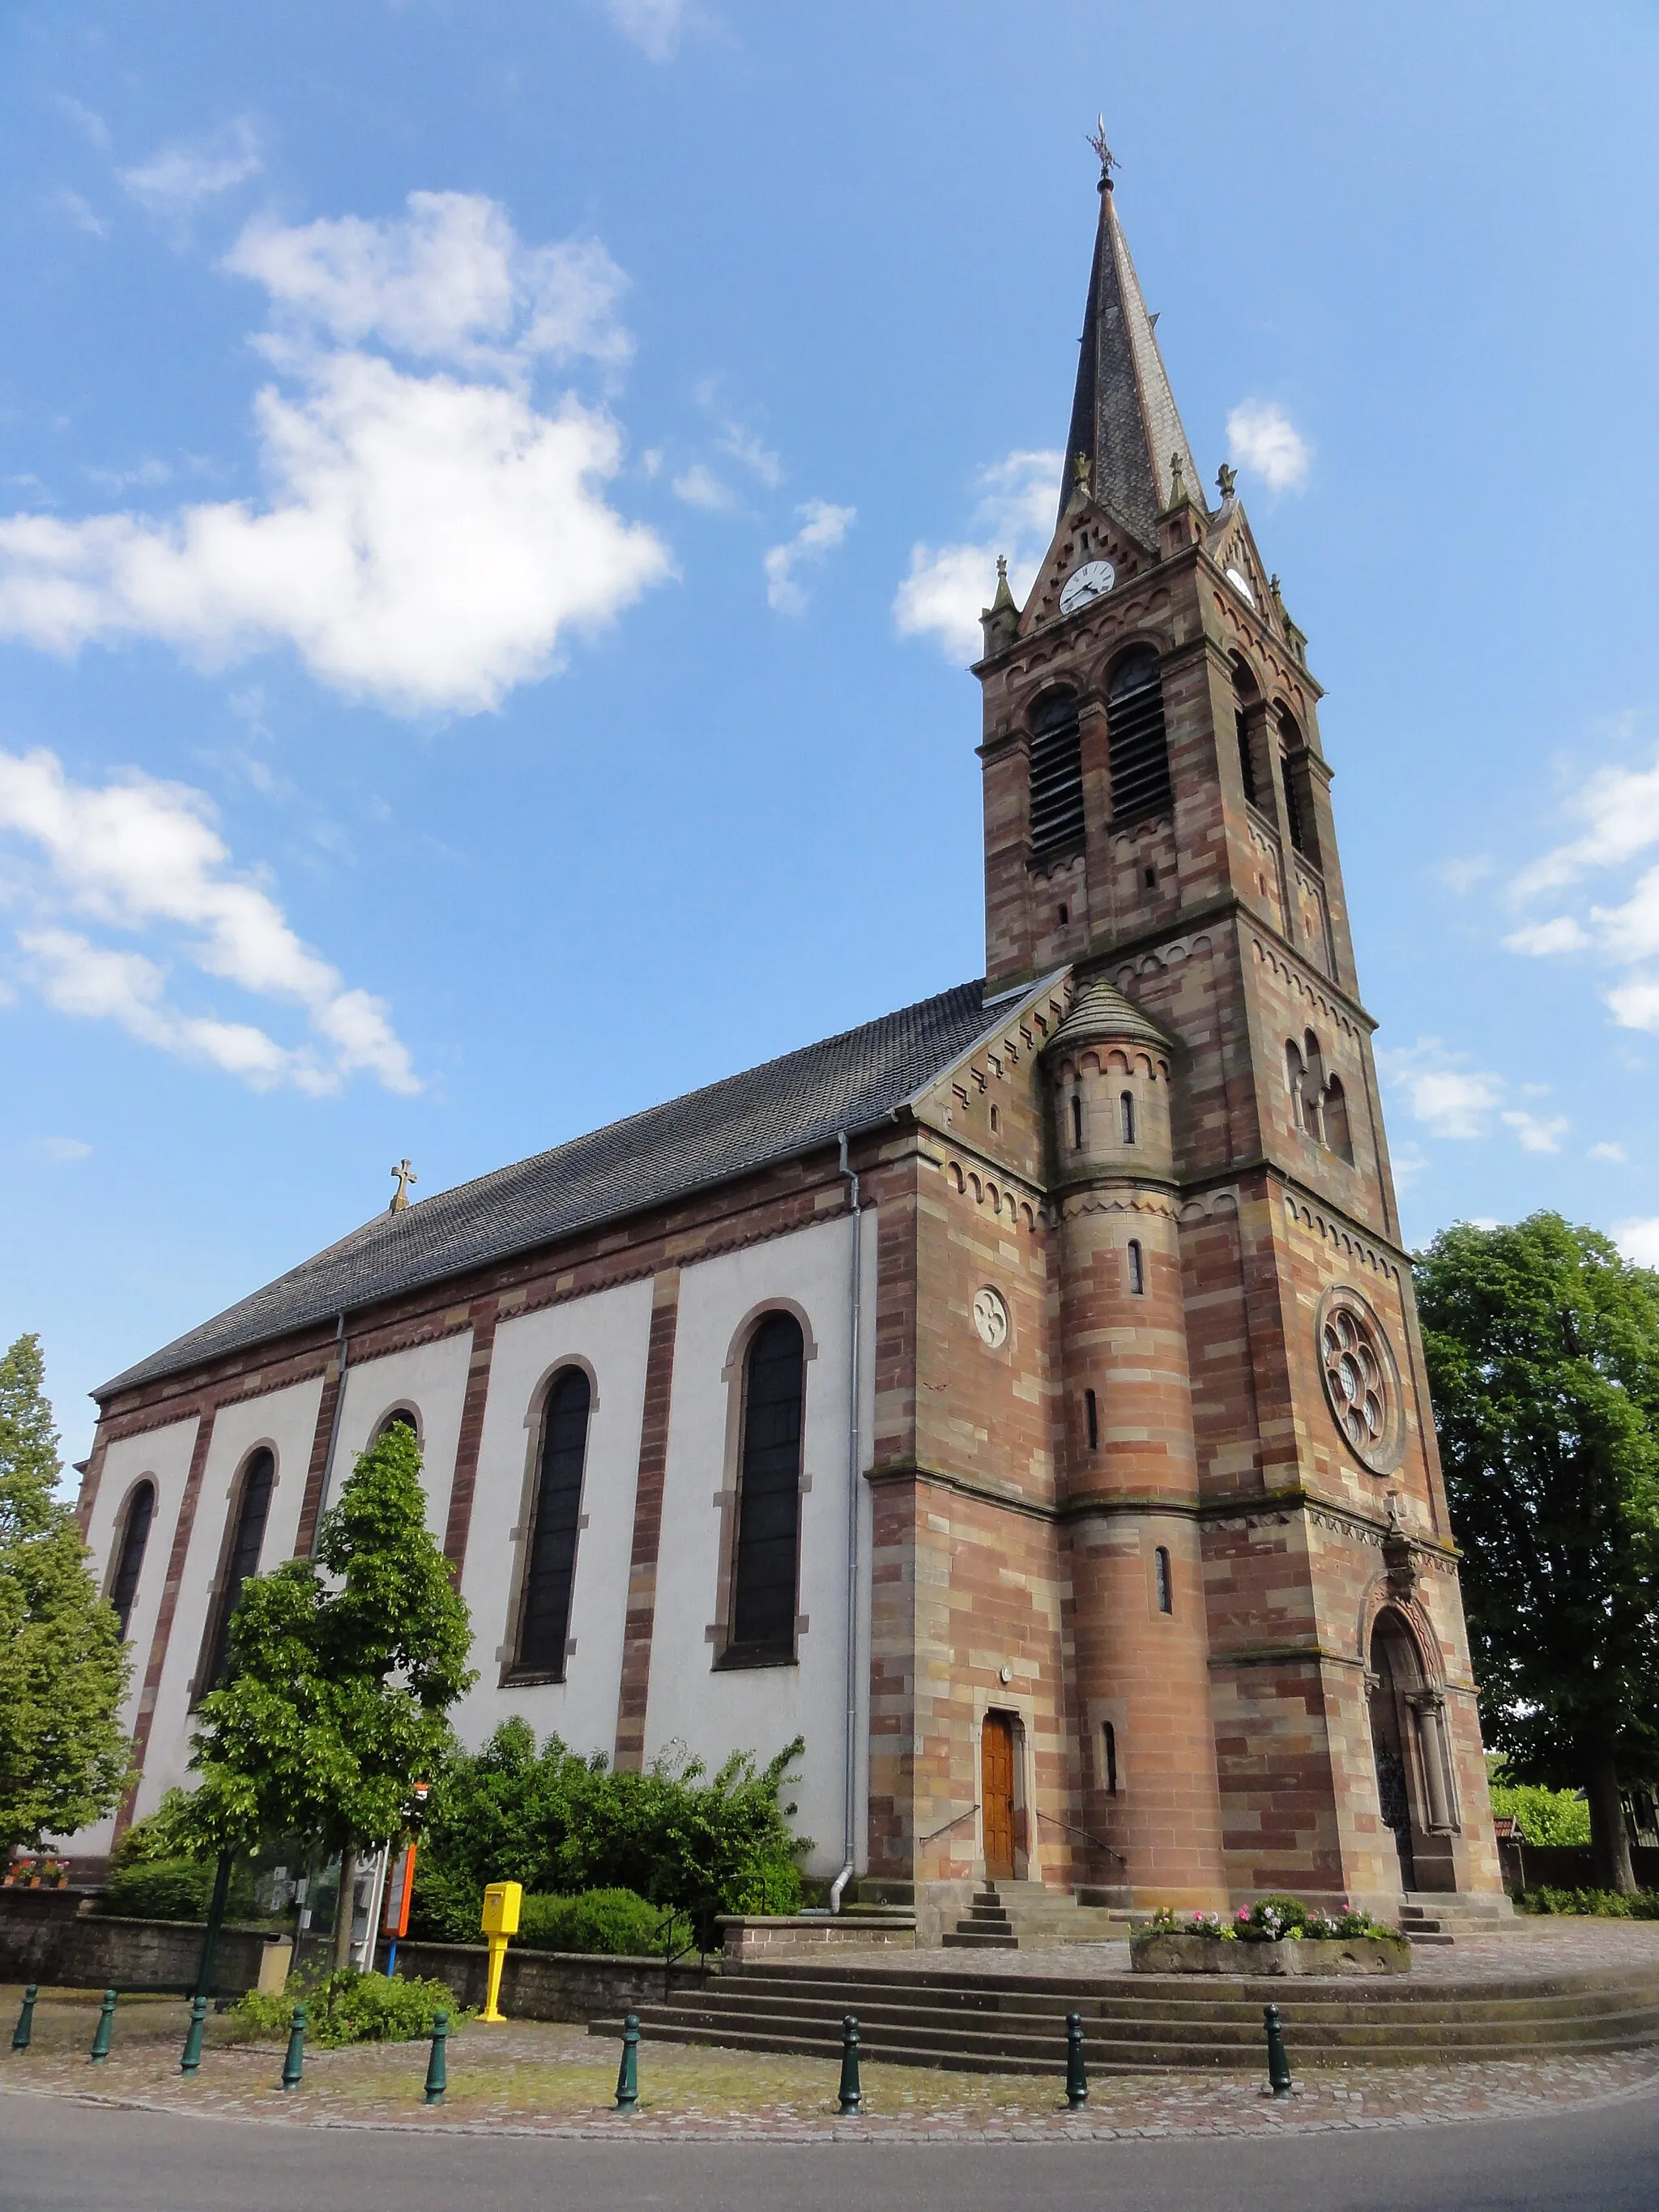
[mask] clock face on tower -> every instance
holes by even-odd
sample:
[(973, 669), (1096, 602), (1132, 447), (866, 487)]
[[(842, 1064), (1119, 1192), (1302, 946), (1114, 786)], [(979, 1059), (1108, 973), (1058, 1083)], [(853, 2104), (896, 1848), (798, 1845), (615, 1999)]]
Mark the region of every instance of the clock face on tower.
[(1110, 562), (1097, 559), (1086, 562), (1069, 576), (1061, 590), (1059, 605), (1061, 615), (1067, 615), (1109, 591), (1115, 581), (1115, 572)]

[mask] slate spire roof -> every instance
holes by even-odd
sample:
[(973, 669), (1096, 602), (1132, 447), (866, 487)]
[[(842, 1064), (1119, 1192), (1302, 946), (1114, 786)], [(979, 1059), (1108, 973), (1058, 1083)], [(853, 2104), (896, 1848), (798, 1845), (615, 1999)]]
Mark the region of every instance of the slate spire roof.
[(339, 1314), (429, 1285), (835, 1142), (838, 1133), (865, 1129), (907, 1103), (1008, 1018), (1025, 992), (986, 1001), (982, 982), (975, 981), (753, 1068), (395, 1212), (382, 1212), (331, 1246), (117, 1376), (91, 1394), (99, 1398), (325, 1322)]
[(1100, 185), (1100, 211), (1058, 515), (1062, 520), (1073, 494), (1077, 455), (1086, 455), (1093, 499), (1148, 545), (1156, 544), (1156, 517), (1171, 503), (1170, 455), (1179, 453), (1188, 494), (1203, 507), (1199, 472), (1180, 417), (1116, 210), (1109, 167), (1103, 165)]

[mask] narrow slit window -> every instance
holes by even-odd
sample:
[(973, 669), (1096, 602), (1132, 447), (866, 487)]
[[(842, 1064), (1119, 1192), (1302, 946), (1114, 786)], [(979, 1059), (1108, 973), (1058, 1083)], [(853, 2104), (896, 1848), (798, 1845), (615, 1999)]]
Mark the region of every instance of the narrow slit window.
[(240, 1482), (233, 1537), (224, 1577), (214, 1608), (206, 1662), (196, 1685), (198, 1698), (218, 1687), (227, 1666), (231, 1621), (246, 1581), (258, 1571), (276, 1471), (274, 1457), (269, 1449), (260, 1449), (248, 1462)]
[(591, 1385), (585, 1370), (568, 1367), (557, 1376), (548, 1393), (516, 1662), (521, 1671), (563, 1677), (565, 1667), (591, 1406)]
[(1114, 822), (1124, 823), (1168, 809), (1172, 800), (1161, 677), (1156, 652), (1144, 646), (1128, 653), (1111, 678), (1108, 696), (1109, 758)]
[(1032, 851), (1038, 853), (1079, 842), (1084, 834), (1085, 820), (1079, 719), (1076, 699), (1064, 695), (1044, 702), (1034, 717), (1030, 744), (1030, 833)]
[(1138, 1240), (1131, 1240), (1127, 1247), (1128, 1282), (1131, 1293), (1137, 1296), (1145, 1294), (1145, 1270), (1142, 1245)]
[(1093, 1389), (1087, 1389), (1085, 1394), (1085, 1423), (1088, 1448), (1091, 1450), (1098, 1449), (1098, 1411), (1097, 1394)]
[(794, 1654), (805, 1370), (804, 1341), (799, 1322), (789, 1313), (772, 1313), (763, 1321), (751, 1340), (746, 1360), (730, 1650), (733, 1656), (787, 1659)]
[(1118, 1793), (1118, 1776), (1117, 1751), (1115, 1726), (1110, 1721), (1103, 1724), (1103, 1752), (1105, 1793), (1115, 1797)]
[(1074, 1149), (1081, 1149), (1084, 1142), (1084, 1123), (1082, 1098), (1079, 1092), (1073, 1091), (1070, 1100), (1072, 1130), (1072, 1141)]
[(1068, 906), (1062, 902), (1058, 908), (1058, 922), (1060, 926), (1066, 926), (1069, 922), (1070, 917)]
[(1155, 1578), (1158, 1608), (1160, 1613), (1168, 1615), (1173, 1613), (1172, 1585), (1170, 1553), (1166, 1547), (1160, 1546), (1155, 1549)]
[(989, 1108), (989, 1124), (991, 1131), (994, 1133), (1000, 1131), (1000, 1110), (997, 1105), (994, 1103)]
[(1120, 1097), (1120, 1122), (1122, 1142), (1127, 1146), (1133, 1146), (1136, 1142), (1136, 1127), (1135, 1104), (1133, 1094), (1126, 1091)]
[(1235, 714), (1237, 738), (1243, 786), (1246, 799), (1252, 805), (1257, 804), (1257, 791), (1249, 715), (1244, 708), (1237, 708)]
[(111, 1600), (118, 1617), (121, 1637), (125, 1641), (142, 1571), (156, 1500), (155, 1485), (147, 1480), (137, 1487), (127, 1505), (116, 1573), (111, 1589)]

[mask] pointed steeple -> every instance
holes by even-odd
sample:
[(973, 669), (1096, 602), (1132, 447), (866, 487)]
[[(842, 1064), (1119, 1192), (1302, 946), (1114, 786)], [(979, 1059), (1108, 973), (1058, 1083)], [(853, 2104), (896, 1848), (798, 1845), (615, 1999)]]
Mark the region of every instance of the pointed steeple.
[(1094, 499), (1150, 545), (1157, 543), (1156, 519), (1170, 507), (1176, 477), (1170, 459), (1177, 454), (1190, 492), (1201, 482), (1175, 401), (1116, 211), (1111, 172), (1115, 165), (1102, 136), (1091, 140), (1101, 157), (1100, 211), (1059, 512), (1062, 519), (1086, 468), (1088, 487)]

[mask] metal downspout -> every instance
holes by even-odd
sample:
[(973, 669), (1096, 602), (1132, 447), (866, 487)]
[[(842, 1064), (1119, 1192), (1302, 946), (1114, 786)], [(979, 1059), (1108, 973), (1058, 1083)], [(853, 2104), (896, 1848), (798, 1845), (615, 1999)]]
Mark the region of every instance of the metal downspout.
[(830, 1887), (830, 1912), (840, 1913), (843, 1892), (855, 1869), (858, 1751), (858, 1642), (860, 1484), (860, 1425), (861, 1378), (861, 1218), (859, 1177), (849, 1164), (848, 1131), (838, 1133), (839, 1172), (848, 1179), (851, 1228), (851, 1256), (849, 1268), (849, 1403), (848, 1465), (847, 1698), (844, 1789), (844, 1863)]

